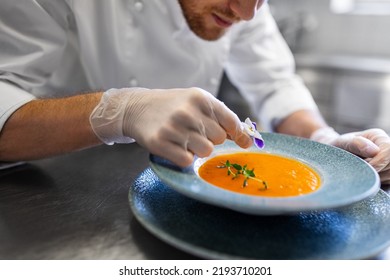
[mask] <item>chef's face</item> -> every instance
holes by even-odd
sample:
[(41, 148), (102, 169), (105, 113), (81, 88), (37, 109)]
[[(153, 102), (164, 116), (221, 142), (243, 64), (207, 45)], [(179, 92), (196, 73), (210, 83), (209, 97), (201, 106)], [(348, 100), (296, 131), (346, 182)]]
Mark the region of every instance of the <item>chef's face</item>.
[(191, 30), (198, 36), (203, 39), (212, 41), (218, 39), (223, 36), (232, 25), (242, 20), (248, 21), (254, 17), (257, 11), (266, 0), (178, 0), (181, 6), (185, 18)]

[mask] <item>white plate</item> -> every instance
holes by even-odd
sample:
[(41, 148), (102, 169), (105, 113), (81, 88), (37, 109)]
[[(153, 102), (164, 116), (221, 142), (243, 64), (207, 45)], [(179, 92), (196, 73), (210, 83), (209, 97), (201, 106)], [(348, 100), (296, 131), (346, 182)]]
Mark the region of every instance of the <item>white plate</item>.
[[(380, 187), (380, 181), (377, 172), (363, 160), (356, 156), (343, 150), (327, 145), (305, 139), (274, 133), (262, 133), (266, 148), (260, 150), (253, 146), (247, 151), (276, 154), (296, 159), (308, 165), (318, 172), (321, 178), (322, 185), (317, 191), (303, 196), (281, 197), (276, 198), (246, 195), (222, 189), (206, 182), (196, 174), (196, 170), (205, 159), (196, 159), (191, 167), (183, 169), (174, 166), (165, 160), (154, 156), (150, 156), (150, 166), (161, 181), (171, 188), (184, 195), (203, 202), (249, 214), (264, 215), (292, 214), (304, 211), (319, 210), (341, 207), (360, 201), (377, 193)], [(227, 141), (223, 144), (216, 146), (213, 153), (208, 158), (221, 154), (245, 151), (231, 141)]]

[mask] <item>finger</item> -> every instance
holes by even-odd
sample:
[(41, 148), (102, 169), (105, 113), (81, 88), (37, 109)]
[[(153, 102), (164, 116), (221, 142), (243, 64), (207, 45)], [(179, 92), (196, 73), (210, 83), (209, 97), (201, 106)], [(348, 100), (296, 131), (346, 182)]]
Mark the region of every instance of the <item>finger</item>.
[(354, 134), (364, 137), (368, 139), (374, 143), (379, 149), (379, 151), (376, 155), (371, 158), (369, 157), (364, 159), (369, 163), (379, 172), (385, 171), (390, 169), (390, 139), (386, 132), (381, 129), (371, 129), (360, 132)]
[(388, 171), (379, 172), (380, 179), (382, 183), (386, 182), (390, 182), (390, 170), (386, 170)]
[(190, 132), (192, 131), (198, 133), (208, 139), (215, 144), (220, 144), (224, 142), (227, 137), (226, 131), (220, 125), (215, 118), (209, 115), (205, 115), (201, 112), (193, 110), (179, 111), (172, 117), (172, 126), (176, 126), (179, 130), (182, 126)]
[(213, 119), (229, 134), (235, 133), (235, 131), (240, 124), (240, 121), (236, 114), (232, 111), (222, 102), (206, 91), (200, 89), (203, 93), (206, 98), (204, 103), (202, 104), (201, 109), (204, 115), (208, 116)]
[[(177, 162), (182, 166), (189, 163), (186, 157), (183, 161), (182, 157), (190, 156), (191, 160), (193, 160), (193, 155), (195, 154), (200, 157), (204, 157), (209, 155), (212, 151), (214, 147), (213, 143), (208, 139), (203, 131), (196, 130), (192, 128), (188, 128), (184, 126), (179, 125), (175, 126), (171, 125), (166, 125), (161, 129), (152, 146), (156, 151), (163, 150), (164, 155), (165, 158), (169, 157), (172, 161)], [(181, 151), (186, 151), (191, 153), (189, 154), (178, 154), (179, 159), (175, 159), (175, 155), (166, 155), (168, 151), (171, 153)], [(173, 151), (168, 149), (176, 149)]]
[(371, 129), (363, 131), (356, 133), (356, 135), (365, 137), (365, 138), (369, 139), (378, 146), (381, 146), (382, 144), (389, 143), (390, 139), (388, 135), (384, 130), (375, 128), (373, 129)]
[(236, 114), (232, 111), (222, 102), (213, 96), (209, 93), (201, 89), (198, 89), (203, 92), (203, 93), (206, 98), (207, 102), (202, 104), (201, 108), (202, 112), (206, 115), (213, 119), (225, 130), (228, 137), (234, 141), (240, 146), (244, 148), (250, 147), (253, 143), (253, 139), (242, 130), (241, 122)]
[(234, 141), (235, 141), (236, 144), (243, 148), (248, 148), (252, 146), (254, 142), (252, 138), (246, 133), (242, 130), (240, 130), (234, 135), (232, 136), (234, 137), (233, 139), (230, 135), (228, 138)]
[(241, 122), (236, 114), (232, 111), (223, 103), (218, 100), (214, 101), (214, 114), (219, 123), (223, 128), (227, 132), (228, 138), (236, 142), (240, 147), (244, 148), (248, 148), (253, 144), (253, 140), (248, 134), (244, 132)]
[(168, 142), (163, 142), (157, 147), (153, 147), (149, 149), (151, 153), (164, 158), (170, 161), (180, 167), (186, 167), (192, 164), (194, 159), (194, 154), (190, 151), (184, 148), (176, 143), (166, 141)]
[(390, 163), (389, 163), (380, 171), (383, 172), (390, 170)]
[(187, 149), (199, 157), (205, 157), (210, 155), (213, 150), (214, 146), (212, 142), (203, 136), (195, 132), (191, 132), (189, 138), (187, 145)]
[(375, 144), (379, 146), (380, 150), (380, 151), (377, 156), (376, 156), (368, 162), (374, 166), (377, 171), (385, 171), (389, 169), (390, 169), (390, 139), (388, 135), (382, 130), (378, 129), (377, 129), (368, 130), (371, 132), (370, 138)]
[(385, 171), (389, 169), (390, 162), (390, 158), (389, 151), (386, 149), (384, 149), (376, 156), (367, 162), (374, 167), (374, 169), (378, 171), (378, 172)]
[(167, 123), (162, 126), (153, 134), (148, 136), (146, 141), (141, 141), (141, 143), (145, 143), (146, 147), (151, 153), (162, 157), (169, 160), (178, 165), (182, 167), (187, 166), (191, 164), (194, 156), (192, 152), (187, 149), (189, 131), (185, 127), (179, 126), (175, 126)]
[(209, 117), (205, 117), (203, 121), (207, 138), (214, 144), (219, 144), (223, 143), (226, 139), (227, 138), (227, 134), (223, 127), (221, 127), (219, 123), (216, 120)]
[(373, 143), (373, 142), (366, 138), (361, 136), (355, 136), (351, 134), (346, 134), (341, 136), (334, 141), (334, 145), (338, 147), (342, 148), (354, 154), (364, 158), (368, 158), (375, 157), (378, 153), (380, 150), (378, 146)]

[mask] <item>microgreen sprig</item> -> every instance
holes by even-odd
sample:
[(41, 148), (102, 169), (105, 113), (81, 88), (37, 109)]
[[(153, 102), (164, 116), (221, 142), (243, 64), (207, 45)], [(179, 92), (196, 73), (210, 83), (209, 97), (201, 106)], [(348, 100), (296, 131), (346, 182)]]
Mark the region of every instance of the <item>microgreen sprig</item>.
[(256, 176), (254, 172), (254, 167), (253, 169), (249, 169), (248, 170), (247, 165), (242, 166), (242, 165), (236, 163), (232, 163), (228, 160), (224, 163), (220, 163), (223, 164), (216, 167), (219, 168), (227, 168), (227, 174), (228, 176), (232, 175), (232, 179), (236, 179), (239, 175), (243, 175), (244, 176), (243, 187), (246, 187), (248, 184), (248, 180), (251, 179), (259, 182), (263, 185), (263, 189), (266, 190), (268, 189), (268, 186), (266, 182), (258, 178), (256, 178)]

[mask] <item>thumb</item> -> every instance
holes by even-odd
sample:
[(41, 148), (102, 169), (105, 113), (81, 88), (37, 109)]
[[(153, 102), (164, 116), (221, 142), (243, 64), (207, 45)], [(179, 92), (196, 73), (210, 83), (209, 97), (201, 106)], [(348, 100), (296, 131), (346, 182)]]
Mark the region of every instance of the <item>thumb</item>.
[(238, 145), (242, 148), (248, 148), (252, 146), (253, 144), (253, 140), (245, 131), (243, 126), (241, 122), (238, 122), (234, 131), (228, 134), (228, 139), (230, 139), (232, 140)]
[(227, 134), (227, 138), (232, 140), (238, 145), (243, 148), (248, 148), (253, 145), (253, 141), (251, 137), (244, 131), (244, 128), (238, 116), (232, 111), (222, 102), (212, 96), (211, 101), (214, 109), (213, 111), (214, 115), (214, 119), (223, 127)]
[(334, 140), (333, 145), (348, 151), (363, 158), (371, 158), (378, 154), (380, 150), (378, 146), (368, 139), (364, 137), (351, 134), (344, 134)]

